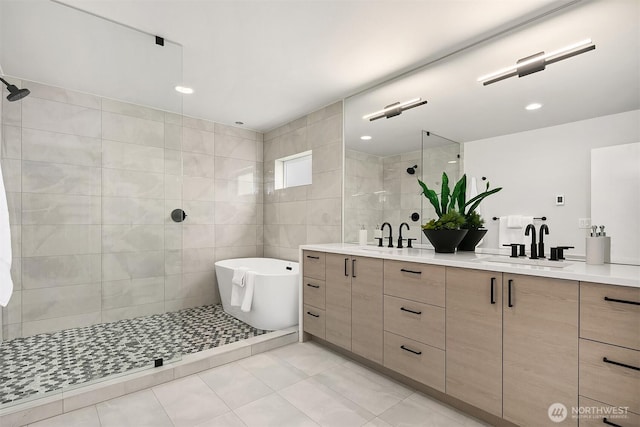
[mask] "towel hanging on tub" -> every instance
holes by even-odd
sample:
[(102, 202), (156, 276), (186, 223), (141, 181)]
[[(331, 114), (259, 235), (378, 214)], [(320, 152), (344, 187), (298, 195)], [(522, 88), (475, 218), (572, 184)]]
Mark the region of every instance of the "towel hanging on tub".
[(0, 306), (6, 306), (10, 300), (13, 290), (13, 284), (10, 271), (12, 263), (11, 236), (6, 192), (2, 175), (2, 170), (0, 165)]
[(243, 300), (241, 306), (241, 311), (245, 312), (249, 312), (251, 310), (254, 292), (255, 285), (255, 281), (257, 273), (254, 271), (248, 271), (245, 276), (245, 291)]
[(246, 274), (250, 268), (247, 267), (239, 267), (234, 270), (232, 281), (231, 297), (230, 306), (240, 306), (242, 303), (245, 295), (246, 287), (245, 289), (246, 278)]

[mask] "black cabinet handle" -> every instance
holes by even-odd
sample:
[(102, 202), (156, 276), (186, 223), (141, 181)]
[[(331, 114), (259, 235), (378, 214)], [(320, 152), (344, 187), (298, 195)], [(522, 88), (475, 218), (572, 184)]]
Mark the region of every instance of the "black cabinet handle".
[(402, 307), (400, 309), (407, 312), (418, 315), (421, 315), (422, 312), (420, 311), (416, 311)]
[(614, 361), (607, 359), (607, 357), (603, 357), (603, 362), (619, 366), (630, 369), (640, 371), (640, 367), (638, 367), (622, 363)]
[(309, 311), (307, 311), (307, 314), (317, 318), (320, 317), (320, 316)]
[(494, 298), (495, 289), (494, 291), (496, 277), (492, 277), (491, 279), (491, 283), (490, 294), (491, 292), (490, 299), (490, 303), (492, 304), (496, 304), (495, 297)]
[(606, 418), (606, 417), (602, 419), (603, 424), (604, 424), (616, 427), (622, 427), (621, 425), (617, 424), (614, 423), (610, 421)]
[(356, 278), (355, 271), (355, 265), (356, 259), (354, 259), (356, 258), (352, 259), (352, 267), (351, 265), (352, 273), (352, 277), (355, 278)]
[(319, 285), (316, 285), (308, 283), (307, 284), (308, 287), (316, 288), (316, 289), (320, 287)]
[(319, 257), (320, 256), (315, 256), (307, 255), (307, 258), (313, 259), (317, 259), (318, 261)]
[(625, 300), (610, 298), (605, 296), (604, 299), (606, 301), (621, 303), (626, 304), (636, 305), (640, 305), (640, 302)]
[(408, 273), (421, 275), (421, 271), (416, 271), (408, 270), (403, 268), (399, 271), (403, 272)]
[(347, 278), (348, 277), (347, 266), (348, 260), (350, 259), (346, 258), (344, 260), (344, 274)]
[(418, 355), (422, 354), (422, 352), (420, 351), (416, 351), (408, 348), (403, 345), (401, 345), (400, 348), (404, 350), (412, 353)]
[(513, 281), (514, 280), (510, 279), (508, 281), (508, 307), (513, 307), (512, 300), (512, 285)]

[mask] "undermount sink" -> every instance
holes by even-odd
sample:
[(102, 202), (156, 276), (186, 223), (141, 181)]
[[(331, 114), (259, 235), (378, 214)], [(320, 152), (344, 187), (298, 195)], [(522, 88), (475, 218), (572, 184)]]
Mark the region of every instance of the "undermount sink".
[(504, 263), (517, 264), (522, 264), (527, 265), (544, 267), (563, 268), (573, 264), (565, 261), (553, 261), (545, 259), (516, 258), (512, 258), (507, 256), (490, 256), (492, 257), (478, 259), (477, 261), (483, 261)]

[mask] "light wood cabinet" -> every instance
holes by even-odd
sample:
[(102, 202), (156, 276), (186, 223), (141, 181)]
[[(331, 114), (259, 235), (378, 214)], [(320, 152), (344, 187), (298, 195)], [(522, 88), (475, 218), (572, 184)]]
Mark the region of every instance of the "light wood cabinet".
[[(554, 403), (562, 403), (568, 408), (578, 406), (578, 282), (521, 275), (503, 274), (503, 418), (521, 426), (558, 425), (548, 417), (548, 408)], [(568, 417), (562, 425), (577, 425), (577, 420)]]
[(593, 283), (581, 282), (580, 287), (580, 337), (640, 350), (640, 297), (640, 288), (634, 288)]
[(445, 307), (445, 267), (441, 266), (390, 260), (384, 260), (384, 292), (385, 294), (428, 304)]
[(456, 268), (446, 268), (446, 390), (448, 394), (497, 416), (502, 417), (502, 273)]
[(332, 343), (378, 362), (382, 362), (382, 305), (383, 261), (378, 259), (326, 253), (325, 289), (325, 300), (326, 320), (325, 339)]
[(325, 320), (326, 324), (325, 329), (325, 339), (330, 342), (351, 351), (351, 326), (352, 322), (351, 289), (351, 257), (348, 255), (326, 253), (325, 288), (326, 288), (325, 301)]
[(582, 414), (579, 414), (579, 427), (602, 427), (614, 425), (625, 427), (636, 427), (640, 426), (640, 415), (628, 411), (623, 408), (611, 406), (597, 401), (580, 396), (579, 400), (579, 404)]
[(353, 352), (379, 364), (383, 364), (383, 260), (361, 257), (352, 257), (351, 300), (352, 305), (351, 330)]
[(587, 340), (580, 339), (580, 394), (587, 397), (616, 406), (628, 407), (631, 412), (640, 413), (640, 363), (640, 351)]
[(304, 304), (303, 307), (303, 313), (304, 331), (323, 339), (325, 338), (325, 311), (313, 306)]
[(384, 366), (393, 370), (442, 392), (445, 392), (445, 351), (386, 331), (384, 333)]
[(444, 350), (445, 346), (445, 310), (444, 308), (386, 295), (384, 298), (384, 326), (385, 330)]

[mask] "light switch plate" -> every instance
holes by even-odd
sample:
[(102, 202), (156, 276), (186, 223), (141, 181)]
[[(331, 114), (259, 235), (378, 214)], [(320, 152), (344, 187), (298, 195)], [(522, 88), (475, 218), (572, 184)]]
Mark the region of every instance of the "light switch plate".
[(578, 228), (581, 229), (589, 229), (591, 226), (591, 218), (579, 218), (578, 221)]
[(564, 195), (556, 195), (556, 205), (560, 206), (565, 204), (565, 200)]

